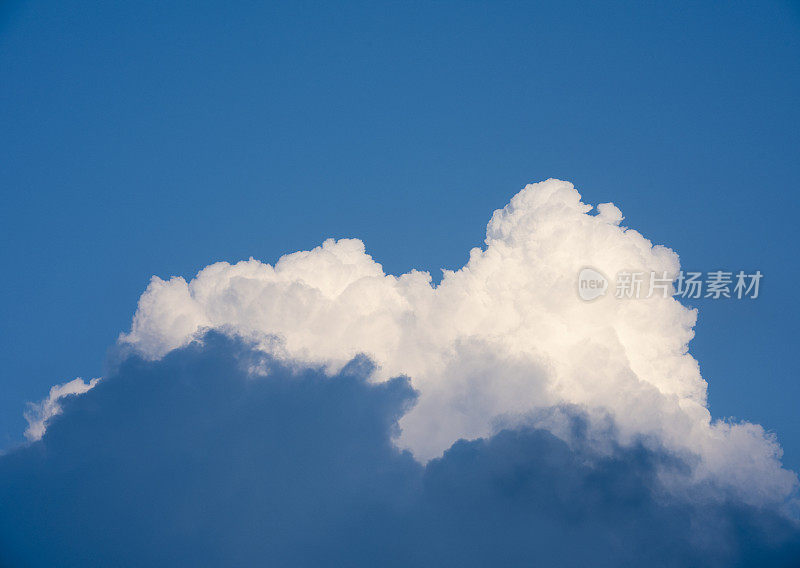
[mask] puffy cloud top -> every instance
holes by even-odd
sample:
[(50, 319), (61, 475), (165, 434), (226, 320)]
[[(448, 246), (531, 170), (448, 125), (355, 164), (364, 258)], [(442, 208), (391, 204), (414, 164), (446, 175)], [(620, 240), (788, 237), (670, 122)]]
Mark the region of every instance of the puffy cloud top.
[(438, 457), (459, 438), (474, 439), (492, 434), (502, 425), (533, 423), (563, 438), (568, 425), (555, 408), (572, 405), (586, 411), (590, 430), (601, 446), (608, 418), (615, 423), (614, 441), (625, 446), (649, 439), (692, 463), (691, 483), (714, 482), (749, 503), (783, 503), (794, 491), (797, 476), (781, 467), (778, 443), (758, 425), (712, 420), (706, 405), (706, 385), (688, 348), (697, 314), (669, 296), (621, 300), (606, 295), (592, 302), (582, 302), (576, 291), (578, 272), (587, 265), (609, 276), (625, 271), (675, 275), (679, 270), (679, 257), (669, 248), (653, 244), (636, 231), (622, 226), (623, 214), (614, 204), (600, 204), (595, 215), (570, 183), (553, 179), (527, 186), (489, 220), (485, 248), (474, 248), (464, 268), (445, 272), (440, 284), (433, 286), (429, 273), (414, 271), (398, 276), (385, 274), (358, 239), (326, 240), (319, 248), (285, 255), (273, 266), (251, 259), (233, 265), (223, 262), (205, 267), (193, 280), (153, 278), (140, 301), (130, 330), (120, 341), (151, 361), (187, 344), (209, 327), (255, 340), (259, 348), (283, 360), (322, 365), (332, 374), (362, 352), (379, 366), (372, 380), (378, 382), (400, 375), (407, 376), (420, 396), (417, 405), (401, 419), (398, 443), (423, 461)]

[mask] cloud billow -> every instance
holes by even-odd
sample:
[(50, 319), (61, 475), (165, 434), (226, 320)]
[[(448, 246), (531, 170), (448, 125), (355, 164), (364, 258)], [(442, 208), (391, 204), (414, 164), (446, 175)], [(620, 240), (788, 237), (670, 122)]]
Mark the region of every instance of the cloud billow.
[(608, 435), (601, 451), (587, 416), (571, 407), (562, 409), (569, 426), (560, 436), (523, 422), (485, 437), (459, 441), (425, 465), (395, 444), (401, 418), (411, 410), (419, 397), (406, 377), (375, 381), (376, 369), (366, 357), (356, 357), (334, 374), (316, 365), (276, 358), (252, 342), (217, 332), (210, 332), (154, 361), (131, 354), (90, 391), (61, 399), (62, 412), (53, 416), (42, 439), (0, 457), (0, 565), (7, 566), (393, 566), (425, 565), (676, 566), (788, 565), (800, 557), (798, 527), (775, 507), (751, 505), (710, 484), (687, 484), (685, 494), (667, 486), (664, 480), (691, 476), (694, 466), (656, 442), (643, 439), (622, 445)]
[[(374, 382), (407, 375), (418, 394), (418, 403), (401, 419), (398, 443), (423, 463), (439, 456), (457, 440), (490, 436), (498, 424), (568, 406), (580, 407), (586, 415), (591, 436), (609, 418), (615, 423), (615, 440), (626, 447), (645, 437), (674, 453), (691, 458), (693, 483), (725, 485), (742, 500), (758, 506), (785, 503), (797, 491), (797, 475), (782, 467), (778, 440), (757, 424), (713, 418), (707, 406), (707, 384), (689, 350), (697, 313), (668, 295), (619, 302), (610, 293), (587, 302), (578, 295), (577, 276), (586, 266), (610, 276), (621, 271), (677, 275), (680, 265), (677, 253), (622, 225), (623, 213), (611, 203), (599, 204), (595, 215), (571, 183), (553, 179), (527, 186), (490, 217), (484, 247), (471, 249), (468, 262), (457, 271), (446, 271), (436, 286), (428, 273), (413, 271), (397, 276), (385, 273), (358, 239), (328, 240), (313, 250), (286, 254), (274, 266), (252, 259), (231, 265), (223, 261), (204, 268), (192, 280), (154, 278), (141, 298), (129, 332), (120, 336), (120, 343), (153, 361), (188, 343), (206, 329), (221, 329), (256, 341), (260, 349), (282, 360), (323, 366), (328, 373), (335, 373), (360, 352), (376, 362)], [(558, 421), (537, 425), (559, 436), (564, 426)]]

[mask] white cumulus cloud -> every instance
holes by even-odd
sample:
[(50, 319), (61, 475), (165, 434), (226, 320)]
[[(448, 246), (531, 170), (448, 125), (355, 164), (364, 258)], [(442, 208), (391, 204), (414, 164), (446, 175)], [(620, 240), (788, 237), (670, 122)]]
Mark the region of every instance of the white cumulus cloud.
[(284, 255), (274, 266), (252, 259), (233, 264), (222, 262), (208, 266), (189, 282), (178, 276), (165, 281), (155, 276), (140, 300), (130, 331), (119, 339), (149, 359), (156, 359), (187, 343), (203, 329), (217, 328), (262, 341), (263, 348), (283, 358), (324, 365), (333, 373), (358, 353), (368, 354), (378, 365), (376, 381), (405, 374), (420, 394), (418, 404), (401, 420), (402, 432), (397, 442), (423, 461), (437, 456), (459, 438), (472, 439), (492, 433), (499, 423), (536, 418), (556, 433), (560, 427), (551, 408), (577, 404), (598, 420), (612, 416), (623, 444), (647, 436), (677, 453), (695, 456), (694, 480), (721, 482), (752, 501), (782, 500), (794, 490), (797, 476), (781, 467), (781, 449), (759, 425), (713, 420), (706, 405), (707, 385), (688, 349), (697, 314), (669, 296), (622, 300), (610, 293), (589, 303), (581, 300), (576, 291), (578, 272), (587, 265), (611, 277), (621, 271), (678, 274), (679, 258), (671, 249), (652, 243), (636, 231), (620, 225), (624, 215), (614, 204), (599, 204), (595, 215), (571, 183), (552, 179), (524, 187), (503, 210), (494, 211), (487, 228), (485, 247), (473, 249), (464, 268), (445, 272), (440, 284), (433, 285), (429, 273), (414, 271), (399, 276), (389, 275), (365, 251), (364, 243), (356, 239), (328, 240), (315, 249)]

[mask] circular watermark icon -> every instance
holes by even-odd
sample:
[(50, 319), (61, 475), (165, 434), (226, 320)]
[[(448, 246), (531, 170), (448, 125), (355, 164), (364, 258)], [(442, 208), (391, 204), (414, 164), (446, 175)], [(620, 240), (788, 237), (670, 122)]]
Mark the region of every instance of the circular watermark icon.
[(578, 280), (578, 294), (581, 299), (585, 301), (590, 301), (605, 295), (609, 285), (608, 280), (602, 273), (591, 267), (585, 267), (579, 271)]

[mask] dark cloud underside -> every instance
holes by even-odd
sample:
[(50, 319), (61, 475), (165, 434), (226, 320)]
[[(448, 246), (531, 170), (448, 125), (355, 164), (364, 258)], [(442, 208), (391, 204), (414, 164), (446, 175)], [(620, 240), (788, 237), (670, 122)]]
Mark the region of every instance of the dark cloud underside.
[[(526, 428), (504, 431), (488, 439), (457, 442), (443, 457), (423, 466), (391, 444), (398, 420), (416, 399), (407, 379), (369, 384), (370, 362), (359, 358), (331, 378), (314, 369), (291, 370), (237, 340), (213, 333), (155, 363), (131, 357), (91, 391), (64, 401), (64, 413), (54, 419), (42, 440), (0, 458), (0, 558), (3, 566), (403, 566), (416, 565), (667, 566), (796, 565), (800, 559), (800, 536), (793, 524), (774, 511), (754, 509), (730, 500), (680, 499), (660, 489), (656, 472), (682, 473), (687, 467), (671, 455), (639, 445), (599, 456), (581, 439), (580, 417), (575, 415), (576, 440), (568, 445), (545, 431)], [(268, 368), (267, 377), (254, 377), (247, 369)]]

